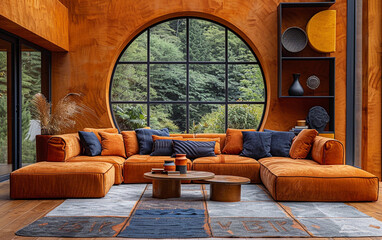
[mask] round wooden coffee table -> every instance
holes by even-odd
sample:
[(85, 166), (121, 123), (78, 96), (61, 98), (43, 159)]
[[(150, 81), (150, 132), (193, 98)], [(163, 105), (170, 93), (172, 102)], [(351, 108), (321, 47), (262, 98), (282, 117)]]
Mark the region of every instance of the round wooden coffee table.
[(156, 173), (154, 174), (150, 172), (144, 173), (144, 178), (152, 180), (152, 196), (155, 198), (179, 198), (181, 195), (181, 180), (204, 180), (213, 178), (215, 175), (214, 173), (201, 171), (187, 171), (187, 174), (174, 175), (160, 174)]
[(216, 201), (229, 202), (236, 202), (241, 200), (241, 185), (244, 184), (250, 183), (250, 179), (248, 178), (236, 176), (222, 175), (217, 175), (213, 178), (205, 180), (206, 182), (210, 183), (210, 200)]

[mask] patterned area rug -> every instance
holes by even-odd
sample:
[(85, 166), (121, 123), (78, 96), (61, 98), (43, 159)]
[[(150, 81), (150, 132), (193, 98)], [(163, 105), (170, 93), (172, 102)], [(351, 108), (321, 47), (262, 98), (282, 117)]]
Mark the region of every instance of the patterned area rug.
[(115, 237), (138, 238), (201, 238), (214, 237), (218, 238), (233, 237), (373, 237), (382, 236), (382, 223), (350, 206), (343, 203), (301, 202), (274, 202), (262, 185), (251, 184), (242, 186), (242, 201), (233, 203), (209, 201), (209, 185), (195, 184), (182, 184), (182, 198), (166, 199), (156, 199), (151, 197), (152, 189), (151, 184), (122, 184), (111, 188), (106, 197), (97, 199), (68, 199), (44, 217), (16, 232), (19, 236), (44, 237)]

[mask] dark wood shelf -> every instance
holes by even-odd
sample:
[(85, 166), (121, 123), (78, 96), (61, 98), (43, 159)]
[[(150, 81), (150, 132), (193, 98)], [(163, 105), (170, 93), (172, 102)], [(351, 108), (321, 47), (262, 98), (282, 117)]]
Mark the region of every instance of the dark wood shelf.
[(278, 98), (326, 98), (330, 99), (333, 98), (334, 100), (335, 96), (281, 96)]
[[(301, 51), (297, 53), (292, 53), (283, 48), (281, 42), (281, 38), (283, 31), (290, 27), (296, 26), (304, 29), (309, 19), (317, 13), (326, 10), (337, 2), (328, 0), (324, 2), (302, 2), (280, 3), (278, 7), (278, 97), (286, 103), (294, 105), (299, 105), (305, 109), (315, 106), (322, 106), (327, 110), (330, 117), (330, 121), (324, 133), (334, 134), (335, 130), (335, 126), (334, 122), (335, 118), (335, 57), (331, 57), (329, 53), (320, 53), (315, 51), (308, 45)], [(304, 96), (289, 96), (288, 90), (293, 81), (293, 73), (300, 73), (301, 75), (299, 80), (304, 90)], [(320, 87), (314, 90), (309, 89), (306, 85), (306, 79), (312, 75), (316, 75), (320, 80)]]

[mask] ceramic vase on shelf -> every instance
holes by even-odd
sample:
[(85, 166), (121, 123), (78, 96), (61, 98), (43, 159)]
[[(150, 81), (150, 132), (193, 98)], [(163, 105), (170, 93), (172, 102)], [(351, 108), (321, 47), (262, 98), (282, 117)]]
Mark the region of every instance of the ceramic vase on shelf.
[(176, 169), (176, 168), (175, 164), (173, 160), (165, 160), (164, 165), (163, 164), (164, 171), (175, 171)]
[(292, 96), (302, 96), (304, 93), (304, 91), (299, 81), (300, 75), (299, 73), (296, 73), (292, 75), (294, 80), (288, 91), (289, 95)]
[(176, 166), (176, 171), (180, 171), (180, 174), (186, 174), (187, 172), (187, 161), (186, 154), (176, 154), (175, 162)]

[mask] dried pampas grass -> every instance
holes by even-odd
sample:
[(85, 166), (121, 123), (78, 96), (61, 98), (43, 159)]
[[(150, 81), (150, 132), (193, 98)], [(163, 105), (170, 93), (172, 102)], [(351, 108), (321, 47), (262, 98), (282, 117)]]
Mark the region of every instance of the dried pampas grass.
[(78, 93), (69, 93), (63, 98), (54, 106), (53, 111), (51, 111), (51, 105), (43, 94), (39, 93), (33, 97), (31, 107), (31, 111), (32, 117), (40, 121), (41, 129), (41, 134), (46, 135), (50, 135), (59, 134), (66, 130), (74, 127), (79, 115), (82, 116), (93, 112), (92, 110), (81, 103), (81, 99), (82, 95)]

